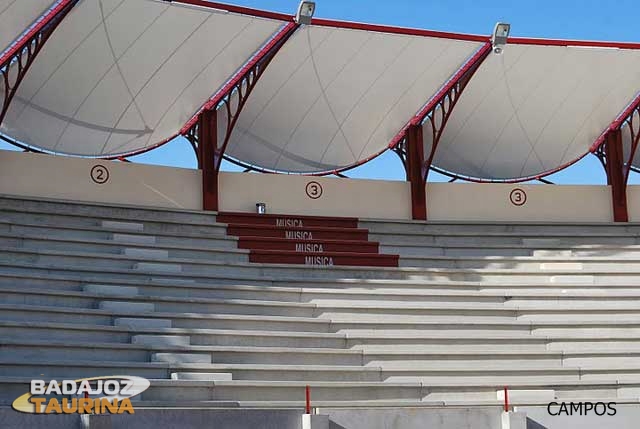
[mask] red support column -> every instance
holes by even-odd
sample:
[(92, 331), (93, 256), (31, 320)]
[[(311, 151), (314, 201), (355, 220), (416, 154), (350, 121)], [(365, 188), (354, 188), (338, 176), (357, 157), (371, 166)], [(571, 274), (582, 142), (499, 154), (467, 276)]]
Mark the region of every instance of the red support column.
[(200, 115), (198, 127), (198, 152), (199, 164), (202, 171), (203, 210), (212, 211), (218, 211), (219, 206), (218, 195), (218, 179), (220, 163), (218, 159), (217, 140), (217, 110), (205, 110)]
[(406, 152), (407, 174), (408, 179), (411, 185), (412, 218), (415, 220), (427, 220), (426, 190), (426, 177), (422, 125), (412, 125), (407, 129), (406, 140)]
[(614, 219), (615, 222), (628, 222), (628, 215), (626, 189), (625, 170), (621, 129), (617, 128), (609, 131), (605, 137), (604, 148), (606, 159), (606, 171), (608, 184), (611, 188)]

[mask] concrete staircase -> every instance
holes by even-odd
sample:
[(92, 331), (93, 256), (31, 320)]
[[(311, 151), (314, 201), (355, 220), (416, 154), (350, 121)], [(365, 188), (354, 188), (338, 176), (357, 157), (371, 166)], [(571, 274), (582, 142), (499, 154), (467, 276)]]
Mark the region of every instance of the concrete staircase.
[(290, 264), (250, 262), (261, 251), (295, 252), (294, 241), (270, 233), (295, 226), (261, 225), (278, 217), (244, 219), (208, 213), (33, 200), (8, 196), (0, 198), (0, 403), (6, 405), (25, 392), (32, 377), (71, 378), (116, 374), (137, 375), (151, 379), (151, 387), (139, 398), (141, 406), (256, 407), (301, 407), (306, 384), (311, 386), (314, 407), (441, 406), (500, 406), (504, 387), (509, 385), (512, 404), (547, 404), (552, 398), (638, 402), (640, 394), (640, 225), (486, 224), (363, 221), (329, 225), (340, 220), (301, 218), (306, 231), (345, 229), (355, 237), (320, 237), (325, 252), (399, 256), (399, 266), (306, 266), (297, 259)]

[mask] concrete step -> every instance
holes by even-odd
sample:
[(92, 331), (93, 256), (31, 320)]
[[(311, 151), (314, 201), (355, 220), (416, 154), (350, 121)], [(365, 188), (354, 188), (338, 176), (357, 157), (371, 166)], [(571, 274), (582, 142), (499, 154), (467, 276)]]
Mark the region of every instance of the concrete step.
[(516, 256), (531, 256), (534, 250), (515, 245), (507, 246), (498, 245), (490, 246), (482, 246), (474, 245), (466, 247), (462, 245), (458, 246), (420, 245), (404, 245), (400, 243), (396, 244), (380, 244), (379, 248), (381, 253), (386, 254), (397, 254), (402, 258), (442, 256), (457, 257), (472, 257), (495, 256), (513, 257)]
[(146, 335), (140, 334), (138, 335), (133, 335), (131, 339), (133, 344), (154, 345), (158, 346), (167, 345), (178, 345), (185, 346), (190, 344), (190, 336), (168, 335)]
[[(60, 360), (72, 358), (79, 361), (95, 360), (114, 361), (137, 361), (142, 362), (153, 361), (153, 353), (177, 354), (215, 356), (215, 363), (254, 364), (286, 364), (299, 365), (303, 364), (320, 365), (363, 365), (363, 351), (342, 349), (321, 348), (231, 346), (205, 346), (199, 345), (177, 346), (156, 346), (137, 344), (87, 341), (83, 343), (45, 339), (5, 338), (0, 349), (0, 358), (5, 359), (10, 357), (27, 361), (35, 361), (42, 358)], [(537, 353), (548, 353), (543, 350)]]
[(134, 219), (138, 221), (150, 221), (172, 223), (213, 225), (217, 223), (214, 214), (198, 211), (181, 209), (159, 208), (113, 204), (115, 203), (104, 204), (52, 199), (2, 195), (0, 199), (0, 210), (19, 213), (24, 212), (46, 216), (57, 215), (72, 217), (85, 218), (95, 217), (109, 219), (127, 220)]
[[(223, 229), (217, 234), (207, 234), (205, 239), (202, 233), (176, 232), (159, 229), (156, 235), (144, 232), (138, 233), (124, 233), (116, 229), (97, 227), (95, 221), (69, 225), (49, 221), (47, 217), (42, 216), (31, 222), (21, 214), (16, 214), (10, 221), (0, 216), (0, 229), (38, 237), (95, 238), (107, 239), (112, 238), (116, 241), (125, 243), (148, 244), (159, 243), (179, 245), (189, 243), (196, 246), (234, 249), (237, 239), (225, 236)], [(424, 243), (418, 245), (409, 243), (405, 240), (393, 245), (386, 244), (383, 253), (423, 256), (531, 256), (541, 245), (505, 244), (497, 243), (463, 242), (454, 246), (439, 246), (434, 244)], [(639, 245), (628, 245), (612, 243), (607, 245), (580, 244), (569, 246), (573, 256), (591, 256), (636, 257), (640, 249)], [(289, 247), (294, 246), (287, 239), (247, 237), (250, 241), (257, 240), (258, 246), (261, 241), (272, 242), (276, 245), (289, 243)], [(550, 242), (542, 247), (562, 252), (567, 252), (567, 245)], [(376, 243), (359, 242), (363, 251)]]
[[(314, 279), (322, 278), (327, 282), (339, 282), (343, 279), (353, 282), (352, 279), (403, 280), (418, 285), (420, 281), (442, 283), (457, 282), (468, 282), (490, 284), (547, 284), (583, 286), (590, 284), (595, 285), (624, 285), (631, 286), (640, 282), (640, 274), (634, 270), (625, 272), (588, 271), (584, 269), (583, 274), (577, 275), (573, 272), (549, 272), (502, 269), (429, 269), (403, 268), (397, 269), (378, 267), (316, 267), (311, 270), (303, 266), (293, 265), (226, 263), (211, 261), (174, 259), (170, 262), (182, 265), (185, 279), (200, 281), (205, 278), (214, 279), (219, 282), (230, 279), (241, 280), (247, 284), (263, 284), (267, 282), (277, 282), (291, 286), (298, 286)], [(131, 265), (131, 261), (119, 255), (44, 251), (37, 252), (21, 249), (10, 249), (0, 248), (0, 264), (9, 267), (6, 272), (18, 272), (26, 266), (30, 272), (40, 265), (52, 274), (58, 274), (62, 272), (97, 272), (87, 267), (100, 268), (97, 273), (117, 279), (120, 273), (130, 275), (132, 270), (127, 270)], [(180, 278), (179, 273), (171, 273), (172, 280)], [(154, 272), (159, 279), (162, 273)], [(145, 276), (153, 272), (141, 273)]]
[(518, 366), (511, 368), (478, 365), (474, 368), (462, 367), (446, 369), (419, 367), (415, 369), (316, 365), (289, 365), (215, 364), (191, 361), (186, 355), (169, 361), (139, 362), (83, 362), (70, 360), (28, 363), (23, 361), (5, 360), (0, 362), (0, 376), (38, 376), (38, 367), (50, 377), (68, 377), (76, 371), (78, 377), (90, 375), (91, 371), (98, 373), (108, 373), (123, 369), (134, 375), (152, 377), (169, 373), (170, 369), (202, 373), (226, 373), (232, 376), (233, 380), (270, 381), (274, 380), (291, 381), (392, 382), (410, 382), (417, 379), (426, 382), (437, 384), (444, 382), (461, 384), (492, 383), (518, 384), (536, 379), (533, 385), (544, 386), (554, 382), (567, 382), (591, 379), (603, 382), (615, 382), (619, 378), (632, 379), (640, 377), (640, 370), (637, 366), (623, 370), (618, 369), (553, 367), (545, 368)]
[(114, 321), (114, 326), (119, 326), (126, 327), (131, 329), (144, 328), (172, 328), (172, 321), (169, 319), (163, 319), (155, 318), (157, 319), (145, 318), (116, 318)]
[(224, 235), (224, 229), (217, 233), (193, 232), (195, 233), (167, 231), (161, 229), (155, 232), (123, 232), (117, 229), (110, 229), (93, 225), (62, 225), (50, 222), (45, 219), (39, 222), (30, 222), (23, 220), (8, 221), (0, 218), (0, 231), (6, 234), (10, 234), (51, 239), (57, 238), (62, 239), (89, 240), (110, 240), (116, 243), (147, 245), (171, 246), (177, 248), (181, 248), (224, 249), (233, 250), (237, 249), (237, 238)]
[(178, 273), (182, 272), (183, 268), (181, 264), (165, 263), (138, 262), (133, 265), (133, 270), (165, 273)]
[(151, 246), (157, 244), (157, 237), (150, 235), (131, 234), (114, 233), (112, 236), (112, 241), (118, 243), (131, 244), (146, 245)]
[(83, 291), (87, 292), (91, 294), (111, 296), (132, 297), (137, 296), (139, 293), (138, 287), (126, 286), (102, 285), (98, 284), (87, 284), (82, 287)]
[(176, 373), (171, 373), (171, 380), (183, 380), (206, 381), (232, 381), (232, 373), (213, 373), (191, 372), (178, 372)]
[(627, 223), (623, 224), (607, 223), (527, 222), (478, 222), (456, 221), (414, 221), (367, 219), (361, 219), (359, 223), (360, 227), (369, 229), (373, 231), (380, 231), (418, 234), (423, 233), (445, 233), (449, 232), (464, 233), (499, 233), (530, 234), (539, 235), (548, 233), (574, 235), (585, 233), (592, 233), (596, 231), (602, 234), (619, 234), (638, 235), (640, 228), (639, 223)]
[[(275, 331), (315, 332), (332, 332), (331, 320), (315, 318), (242, 314), (234, 314), (181, 312), (173, 313), (155, 311), (144, 313), (144, 320), (156, 320), (152, 323), (164, 324), (164, 320), (171, 320), (171, 326), (176, 328), (229, 329), (249, 330), (260, 329)], [(112, 325), (118, 318), (133, 319), (140, 319), (140, 311), (130, 311), (123, 307), (107, 310), (96, 310), (88, 308), (17, 304), (0, 304), (0, 320), (11, 321), (30, 321), (72, 323), (103, 325)], [(250, 311), (241, 305), (239, 311)], [(133, 322), (127, 321), (128, 326), (134, 326)], [(143, 322), (139, 322), (136, 326), (144, 326)]]
[(479, 247), (483, 245), (493, 246), (498, 245), (505, 245), (544, 248), (548, 246), (563, 247), (586, 245), (612, 245), (617, 246), (636, 245), (640, 244), (640, 237), (623, 233), (613, 234), (584, 234), (578, 235), (545, 233), (549, 238), (539, 238), (540, 234), (532, 233), (528, 235), (520, 233), (498, 233), (494, 234), (482, 232), (472, 233), (463, 233), (452, 231), (445, 233), (432, 233), (418, 234), (408, 233), (404, 234), (398, 233), (385, 233), (370, 229), (369, 240), (379, 242), (381, 246), (418, 246), (425, 245), (451, 247), (472, 246)]
[(153, 303), (139, 302), (117, 301), (101, 301), (98, 306), (99, 309), (110, 311), (119, 311), (129, 313), (142, 313), (151, 312), (155, 311), (155, 306)]
[[(474, 392), (476, 401), (483, 397), (495, 401), (497, 388), (503, 388), (494, 383), (483, 383), (478, 387), (469, 382), (465, 388), (456, 389), (443, 383), (429, 385), (419, 382), (386, 382), (376, 383), (316, 382), (310, 383), (314, 404), (320, 401), (340, 401), (344, 404), (354, 401), (380, 402), (393, 399), (397, 400), (406, 399), (434, 401), (446, 399), (452, 400), (455, 395), (460, 399), (462, 392)], [(143, 400), (171, 400), (178, 393), (182, 399), (197, 399), (197, 391), (206, 387), (215, 400), (231, 400), (264, 401), (266, 397), (274, 401), (292, 401), (299, 400), (298, 404), (303, 404), (303, 400), (298, 399), (301, 394), (303, 399), (306, 382), (271, 382), (247, 381), (215, 382), (215, 386), (206, 386), (205, 382), (193, 382), (178, 385), (162, 380), (154, 380), (150, 389), (143, 394)], [(597, 385), (603, 397), (625, 397), (616, 393), (623, 388), (613, 383), (577, 383), (573, 380), (559, 380), (555, 383), (556, 391), (562, 391), (558, 387), (564, 385), (568, 386), (560, 397), (574, 395), (578, 390)], [(515, 382), (514, 387), (528, 387), (527, 382)], [(451, 395), (443, 394), (443, 391), (450, 391)], [(627, 384), (626, 386), (636, 386), (636, 384)]]
[(169, 259), (169, 251), (161, 249), (133, 248), (125, 248), (122, 253), (126, 256), (129, 256), (135, 258), (142, 258), (165, 259)]
[(211, 354), (182, 353), (153, 353), (151, 356), (151, 362), (162, 362), (176, 364), (183, 363), (212, 364), (212, 358)]
[(114, 229), (132, 232), (142, 232), (144, 229), (144, 224), (140, 223), (129, 222), (117, 221), (103, 220), (100, 222), (100, 226), (106, 228), (110, 229)]
[[(462, 334), (489, 335), (540, 335), (552, 337), (563, 335), (569, 336), (573, 333), (597, 337), (606, 334), (616, 335), (637, 334), (640, 330), (640, 317), (612, 320), (608, 314), (597, 317), (587, 314), (572, 318), (561, 314), (550, 319), (545, 314), (539, 317), (525, 316), (516, 319), (506, 317), (500, 318), (457, 315), (445, 316), (389, 317), (365, 315), (358, 317), (347, 315), (342, 318), (323, 319), (266, 315), (177, 313), (158, 312), (148, 313), (140, 320), (139, 311), (116, 305), (112, 310), (95, 310), (86, 308), (15, 304), (0, 304), (0, 320), (11, 321), (32, 321), (111, 325), (111, 321), (133, 327), (169, 327), (192, 329), (236, 329), (240, 330), (267, 329), (272, 331), (299, 332), (336, 332), (350, 334), (361, 333), (368, 334), (375, 332), (384, 335), (391, 333), (413, 335), (416, 331), (425, 334), (444, 332), (457, 336)], [(241, 311), (249, 311), (241, 306)]]
[[(563, 300), (570, 303), (575, 298), (590, 300), (626, 300), (638, 298), (640, 292), (631, 288), (605, 288), (592, 286), (587, 288), (558, 288), (526, 287), (490, 286), (483, 290), (465, 287), (458, 283), (453, 283), (450, 287), (425, 285), (424, 289), (411, 288), (407, 285), (401, 285), (397, 288), (390, 288), (390, 284), (381, 284), (377, 288), (373, 283), (370, 289), (364, 287), (334, 284), (307, 282), (316, 287), (264, 286), (254, 286), (239, 284), (186, 283), (176, 280), (122, 279), (104, 278), (104, 288), (130, 287), (137, 288), (140, 295), (162, 297), (204, 297), (249, 300), (260, 300), (317, 303), (341, 301), (357, 301), (460, 302), (514, 302), (518, 300), (533, 299)], [(27, 292), (35, 289), (40, 290), (63, 292), (76, 292), (82, 288), (82, 279), (74, 275), (50, 275), (45, 281), (34, 269), (31, 273), (17, 274), (0, 273), (0, 290)], [(90, 275), (83, 278), (91, 279)]]
[[(11, 339), (23, 338), (28, 339), (40, 339), (47, 338), (51, 340), (68, 341), (79, 343), (90, 341), (94, 342), (117, 343), (129, 342), (132, 334), (183, 336), (191, 337), (191, 345), (214, 346), (288, 347), (301, 348), (345, 348), (347, 341), (345, 334), (309, 332), (289, 332), (256, 330), (176, 328), (138, 328), (134, 330), (120, 326), (89, 325), (74, 323), (44, 322), (0, 321), (0, 337)], [(530, 340), (532, 341), (545, 342), (544, 338)], [(517, 342), (525, 340), (514, 339), (509, 341)], [(497, 341), (506, 341), (502, 339)]]
[[(393, 302), (354, 300), (330, 300), (314, 303), (205, 298), (196, 298), (149, 296), (129, 296), (127, 301), (106, 301), (98, 307), (103, 309), (124, 312), (140, 311), (221, 313), (226, 314), (243, 314), (315, 317), (322, 316), (336, 321), (365, 320), (369, 317), (388, 316), (395, 324), (419, 318), (432, 319), (436, 317), (451, 316), (500, 317), (494, 321), (507, 321), (503, 318), (523, 318), (536, 315), (559, 315), (624, 314), (631, 316), (624, 321), (637, 320), (640, 315), (640, 303), (623, 299), (610, 301), (589, 299), (545, 300), (520, 300), (513, 304), (509, 302), (449, 302), (445, 301), (427, 302), (417, 302), (401, 301)], [(51, 291), (39, 289), (21, 289), (0, 288), (0, 294), (9, 303), (38, 305), (48, 300), (51, 304), (72, 307), (90, 307), (93, 302), (100, 300), (101, 295), (70, 291)], [(345, 315), (354, 319), (344, 319)]]
[[(137, 328), (135, 333), (152, 336), (165, 335), (171, 337), (182, 336), (191, 339), (191, 344), (202, 345), (273, 347), (349, 348), (376, 345), (420, 345), (436, 348), (442, 346), (454, 350), (476, 346), (489, 348), (508, 345), (515, 350), (523, 346), (527, 350), (549, 344), (549, 349), (560, 350), (567, 348), (591, 348), (601, 346), (606, 342), (608, 347), (626, 347), (630, 345), (636, 347), (640, 340), (637, 335), (627, 335), (619, 337), (583, 335), (544, 337), (546, 336), (518, 336), (498, 334), (486, 335), (481, 338), (474, 334), (462, 334), (453, 338), (445, 333), (398, 335), (394, 333), (379, 333), (373, 334), (359, 333), (350, 335), (325, 333), (198, 329), (172, 328), (168, 329), (148, 328)], [(124, 330), (120, 327), (55, 323), (23, 322), (0, 322), (0, 333), (8, 338), (48, 338), (55, 340), (115, 342), (124, 342), (129, 340), (129, 329)]]
[[(297, 282), (300, 286), (294, 285), (293, 281), (276, 282), (286, 286), (275, 286), (265, 280), (262, 285), (252, 286), (238, 282), (226, 284), (220, 280), (200, 283), (193, 281), (174, 279), (116, 279), (105, 277), (103, 287), (136, 287), (141, 295), (202, 297), (304, 302), (316, 302), (340, 300), (393, 301), (439, 301), (498, 302), (528, 298), (569, 299), (574, 298), (595, 299), (640, 298), (640, 290), (631, 286), (625, 287), (608, 287), (592, 285), (569, 287), (559, 287), (528, 285), (500, 285), (466, 284), (458, 282), (448, 284), (412, 283), (385, 281), (367, 281), (357, 280), (332, 282), (313, 279), (303, 282)], [(19, 274), (0, 273), (0, 287), (27, 289), (47, 289), (59, 291), (76, 291), (82, 289), (82, 278), (92, 278), (85, 275), (81, 277), (72, 273), (54, 275), (50, 273), (45, 280), (34, 269), (35, 274), (29, 273)]]
[[(61, 230), (60, 234), (45, 237), (31, 233), (6, 233), (0, 232), (0, 246), (17, 247), (28, 249), (36, 249), (59, 250), (75, 252), (85, 252), (123, 254), (133, 259), (142, 258), (160, 259), (175, 258), (210, 259), (232, 261), (248, 261), (248, 251), (231, 248), (236, 242), (222, 242), (219, 248), (212, 247), (219, 241), (210, 240), (209, 247), (191, 245), (167, 244), (156, 244), (156, 236), (132, 235), (127, 235), (125, 239), (110, 239), (103, 234), (99, 237), (84, 236), (80, 237), (64, 235)], [(113, 237), (121, 235), (112, 233)]]
[(584, 271), (617, 272), (625, 272), (637, 270), (640, 265), (640, 260), (633, 258), (591, 257), (572, 257), (568, 258), (560, 257), (532, 257), (528, 256), (506, 257), (496, 256), (474, 257), (456, 257), (442, 256), (420, 257), (401, 257), (399, 263), (401, 267), (434, 268), (447, 268), (510, 269), (523, 271), (564, 272), (574, 272), (579, 273)]
[(213, 216), (209, 222), (188, 221), (186, 218), (184, 222), (167, 220), (154, 220), (152, 215), (146, 219), (134, 216), (124, 217), (102, 216), (98, 214), (79, 215), (60, 213), (52, 213), (33, 211), (19, 211), (6, 208), (0, 208), (0, 219), (17, 223), (27, 222), (37, 224), (43, 221), (50, 222), (65, 227), (89, 227), (123, 233), (144, 232), (150, 234), (172, 233), (222, 235), (226, 232), (224, 224), (216, 223)]

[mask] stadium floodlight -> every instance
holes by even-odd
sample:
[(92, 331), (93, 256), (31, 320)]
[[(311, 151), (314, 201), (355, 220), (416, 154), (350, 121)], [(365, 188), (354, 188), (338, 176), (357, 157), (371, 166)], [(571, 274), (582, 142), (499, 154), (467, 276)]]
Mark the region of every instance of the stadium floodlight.
[(507, 40), (510, 32), (510, 24), (498, 22), (494, 28), (494, 32), (492, 38), (493, 51), (497, 54), (501, 54), (504, 50), (504, 46), (507, 44)]
[(302, 25), (307, 25), (311, 24), (311, 21), (315, 11), (316, 6), (315, 2), (311, 1), (307, 1), (303, 0), (300, 4), (296, 15), (295, 22)]

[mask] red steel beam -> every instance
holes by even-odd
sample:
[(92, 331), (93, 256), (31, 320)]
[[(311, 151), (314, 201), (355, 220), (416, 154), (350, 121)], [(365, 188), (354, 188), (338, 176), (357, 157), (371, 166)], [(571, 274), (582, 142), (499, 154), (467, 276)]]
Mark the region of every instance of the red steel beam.
[(384, 25), (361, 23), (317, 18), (312, 18), (312, 25), (328, 27), (351, 29), (385, 33), (428, 37), (443, 38), (454, 40), (472, 41), (479, 42), (484, 42), (491, 38), (489, 36), (479, 35), (440, 31), (419, 29)]
[(630, 42), (600, 41), (573, 40), (553, 39), (527, 38), (517, 37), (508, 38), (508, 44), (523, 45), (559, 46), (572, 46), (579, 47), (602, 48), (633, 49), (640, 49), (640, 43)]

